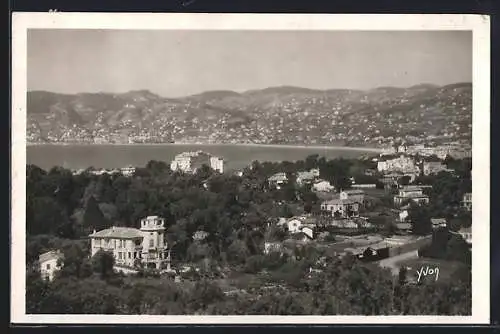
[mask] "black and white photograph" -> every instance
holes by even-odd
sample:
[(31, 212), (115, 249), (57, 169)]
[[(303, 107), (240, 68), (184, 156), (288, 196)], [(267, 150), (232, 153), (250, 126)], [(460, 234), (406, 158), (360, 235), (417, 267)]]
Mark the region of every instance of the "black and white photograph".
[(303, 15), (19, 13), (13, 18), (12, 195), (12, 317), (21, 322), (77, 322), (115, 321), (120, 316), (120, 321), (197, 322), (197, 316), (220, 321), (252, 322), (269, 315), (268, 321), (354, 322), (487, 322), (489, 305), (489, 20), (475, 15)]

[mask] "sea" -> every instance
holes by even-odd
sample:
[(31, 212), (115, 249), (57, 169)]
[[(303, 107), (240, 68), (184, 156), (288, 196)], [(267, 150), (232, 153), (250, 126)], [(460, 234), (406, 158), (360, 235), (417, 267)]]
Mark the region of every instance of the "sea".
[(68, 169), (105, 168), (109, 169), (128, 166), (143, 167), (151, 160), (162, 161), (169, 163), (177, 154), (187, 151), (203, 151), (225, 159), (225, 170), (229, 171), (241, 169), (249, 165), (255, 160), (273, 162), (302, 160), (314, 153), (329, 159), (340, 157), (351, 158), (376, 155), (380, 150), (372, 148), (302, 146), (280, 145), (216, 144), (154, 144), (108, 145), (96, 144), (76, 145), (72, 144), (66, 145), (56, 145), (45, 144), (41, 145), (27, 145), (27, 164), (33, 164), (46, 170), (56, 166), (60, 166)]

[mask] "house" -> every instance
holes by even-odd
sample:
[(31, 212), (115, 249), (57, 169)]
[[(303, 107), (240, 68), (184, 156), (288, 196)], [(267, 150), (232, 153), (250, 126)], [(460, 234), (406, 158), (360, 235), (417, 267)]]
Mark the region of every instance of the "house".
[(410, 223), (397, 223), (396, 226), (397, 229), (403, 232), (410, 233), (412, 229), (412, 224)]
[(367, 262), (378, 261), (386, 258), (389, 257), (389, 247), (386, 243), (382, 242), (368, 246), (360, 255), (358, 252), (357, 256), (359, 260)]
[(301, 229), (299, 232), (293, 233), (292, 238), (299, 241), (303, 243), (307, 243), (313, 239), (313, 237), (309, 234), (308, 234)]
[(328, 181), (322, 180), (321, 181), (315, 182), (312, 186), (312, 190), (318, 192), (330, 192), (335, 191), (335, 187)]
[(394, 203), (399, 206), (406, 202), (410, 201), (420, 205), (429, 203), (429, 197), (423, 193), (422, 188), (415, 186), (405, 186), (400, 189), (398, 195), (394, 196)]
[(141, 220), (141, 229), (126, 227), (113, 227), (92, 233), (89, 237), (91, 240), (91, 255), (93, 256), (100, 250), (111, 252), (115, 259), (115, 265), (120, 266), (133, 267), (138, 262), (150, 268), (161, 269), (165, 268), (170, 269), (170, 254), (167, 243), (165, 239), (165, 219), (157, 216), (149, 216)]
[(269, 186), (273, 186), (278, 188), (279, 189), (281, 185), (285, 184), (288, 180), (286, 173), (282, 172), (278, 172), (280, 173), (277, 173), (268, 178), (268, 180)]
[(399, 213), (399, 220), (402, 224), (403, 223), (408, 219), (409, 215), (408, 210), (404, 210), (400, 212)]
[(120, 169), (121, 174), (126, 177), (129, 177), (134, 175), (136, 171), (136, 168), (132, 166), (128, 166)]
[(472, 211), (472, 193), (466, 193), (463, 195), (462, 206), (462, 207), (468, 211)]
[(359, 204), (363, 204), (364, 200), (365, 194), (363, 190), (355, 189), (351, 189), (353, 190), (345, 190), (340, 192), (339, 197), (341, 199), (348, 199), (353, 200), (359, 203)]
[(360, 203), (355, 200), (349, 198), (345, 199), (339, 198), (340, 199), (335, 199), (328, 201), (323, 202), (321, 205), (321, 210), (329, 215), (334, 216), (332, 217), (339, 216), (345, 218), (359, 216)]
[(310, 239), (314, 239), (314, 232), (313, 228), (312, 228), (308, 226), (304, 226), (299, 230), (303, 233)]
[(388, 157), (381, 159), (377, 162), (377, 170), (380, 172), (392, 172), (397, 171), (407, 173), (419, 172), (419, 168), (416, 166), (414, 158), (410, 156), (406, 156), (403, 154), (398, 157)]
[(469, 228), (461, 228), (458, 232), (461, 236), (468, 244), (472, 244), (472, 231), (471, 227), (467, 227)]
[(193, 240), (196, 241), (201, 241), (205, 239), (210, 234), (204, 231), (196, 231), (193, 235)]
[(204, 165), (205, 165), (218, 172), (223, 174), (224, 168), (224, 160), (221, 158), (213, 156), (205, 152), (201, 151), (194, 152), (184, 152), (179, 154), (175, 156), (174, 160), (171, 162), (170, 167), (172, 171), (181, 171), (187, 173), (194, 173), (198, 170)]
[(290, 233), (297, 233), (301, 230), (302, 224), (302, 220), (298, 218), (295, 217), (288, 220), (286, 223), (287, 228)]
[(53, 250), (39, 255), (39, 260), (38, 260), (41, 277), (46, 280), (51, 281), (54, 279), (55, 273), (61, 269), (63, 265), (62, 261), (64, 260), (64, 255), (61, 251), (57, 250)]
[(264, 254), (268, 254), (272, 252), (277, 252), (281, 253), (283, 249), (283, 247), (282, 243), (278, 242), (265, 242), (264, 245)]
[(353, 184), (351, 187), (355, 189), (372, 189), (376, 188), (376, 184)]
[(427, 176), (430, 175), (437, 174), (442, 171), (450, 171), (445, 164), (444, 164), (440, 161), (429, 161), (423, 163), (422, 170), (423, 174)]
[(297, 173), (296, 182), (297, 185), (301, 186), (303, 185), (312, 183), (319, 175), (319, 173), (315, 173), (315, 172), (311, 170), (312, 171), (305, 171), (299, 172)]
[(430, 218), (433, 229), (442, 228), (448, 227), (447, 226), (447, 222), (445, 218)]

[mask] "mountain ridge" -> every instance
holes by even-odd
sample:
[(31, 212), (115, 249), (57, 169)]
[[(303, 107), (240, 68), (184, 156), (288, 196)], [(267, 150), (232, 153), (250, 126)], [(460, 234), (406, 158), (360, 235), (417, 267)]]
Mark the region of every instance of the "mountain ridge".
[[(380, 87), (368, 90), (336, 89), (321, 90), (292, 86), (279, 86), (241, 92), (226, 90), (214, 90), (177, 98), (163, 97), (146, 89), (117, 93), (91, 93), (63, 94), (40, 90), (27, 91), (28, 141), (37, 143), (66, 142), (106, 143), (143, 142), (190, 142), (225, 143), (238, 142), (280, 144), (330, 144), (335, 142), (380, 144), (398, 137), (417, 137), (428, 136), (467, 139), (470, 135), (472, 107), (472, 84), (466, 82), (440, 86), (423, 83), (405, 88), (397, 87)], [(380, 120), (382, 114), (387, 124)]]

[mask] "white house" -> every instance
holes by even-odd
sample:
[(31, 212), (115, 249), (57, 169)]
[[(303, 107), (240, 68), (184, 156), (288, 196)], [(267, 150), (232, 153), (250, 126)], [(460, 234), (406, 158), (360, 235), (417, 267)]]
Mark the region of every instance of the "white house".
[(377, 162), (377, 170), (380, 172), (390, 172), (399, 171), (405, 173), (419, 171), (419, 168), (415, 164), (414, 158), (405, 155), (401, 155), (396, 158), (386, 158), (382, 159)]
[(64, 254), (58, 250), (53, 250), (39, 255), (39, 266), (41, 277), (46, 280), (53, 281), (55, 273), (61, 269), (63, 265)]
[(429, 204), (429, 197), (423, 193), (422, 187), (414, 186), (407, 186), (400, 189), (398, 195), (394, 196), (394, 201), (395, 205), (400, 205), (406, 201), (411, 201), (417, 204)]
[(268, 254), (272, 252), (280, 252), (283, 250), (283, 246), (281, 243), (277, 242), (265, 242), (264, 245), (264, 254)]
[(409, 215), (408, 210), (404, 210), (400, 212), (399, 213), (399, 220), (402, 224), (403, 223), (408, 219)]
[(303, 232), (308, 238), (313, 239), (314, 237), (314, 231), (311, 227), (305, 226), (301, 228), (301, 232)]
[(278, 173), (277, 173), (268, 178), (268, 181), (270, 186), (274, 186), (278, 188), (282, 185), (286, 183), (288, 180), (286, 173), (282, 172)]
[(321, 205), (321, 211), (328, 213), (332, 216), (338, 215), (341, 217), (346, 218), (360, 215), (359, 214), (359, 210), (360, 204), (356, 200), (350, 199), (335, 199), (323, 202)]
[(120, 169), (121, 172), (123, 176), (128, 177), (133, 176), (136, 170), (136, 168), (132, 166), (128, 166)]
[(195, 152), (184, 152), (177, 155), (171, 163), (170, 167), (172, 171), (181, 171), (187, 173), (194, 173), (204, 165), (205, 165), (218, 172), (223, 174), (224, 168), (224, 160), (221, 158), (213, 156), (205, 152), (201, 151), (197, 151)]
[(137, 261), (147, 267), (159, 269), (170, 269), (170, 255), (165, 237), (165, 220), (157, 216), (149, 216), (141, 220), (141, 229), (126, 227), (113, 227), (89, 234), (91, 241), (91, 255), (93, 256), (100, 250), (111, 252), (115, 259), (115, 264), (118, 266), (134, 267)]
[(300, 219), (296, 218), (292, 218), (288, 220), (286, 224), (287, 226), (288, 231), (291, 233), (296, 233), (300, 231), (302, 226), (302, 222)]
[(330, 192), (335, 191), (335, 187), (328, 181), (322, 180), (321, 181), (315, 182), (312, 186), (312, 190), (318, 192)]
[(461, 228), (458, 232), (462, 237), (468, 244), (472, 244), (472, 231), (471, 227), (467, 227), (469, 228)]
[(445, 218), (430, 218), (432, 226), (434, 229), (438, 228), (442, 228), (447, 227), (447, 222)]
[(299, 172), (297, 173), (296, 182), (297, 185), (301, 186), (305, 184), (309, 184), (313, 182), (318, 176), (319, 178), (319, 170), (317, 169), (311, 169), (313, 170)]
[(450, 171), (447, 167), (446, 165), (439, 161), (435, 162), (434, 161), (430, 161), (428, 162), (424, 162), (422, 167), (423, 171), (422, 169), (424, 175), (428, 175), (437, 174), (442, 171)]
[(462, 204), (463, 208), (467, 210), (468, 211), (472, 211), (472, 193), (465, 193), (463, 196)]
[(339, 197), (341, 199), (346, 200), (348, 199), (353, 200), (359, 203), (359, 204), (363, 204), (365, 195), (364, 191), (359, 189), (353, 189), (349, 190), (345, 190), (340, 192)]

